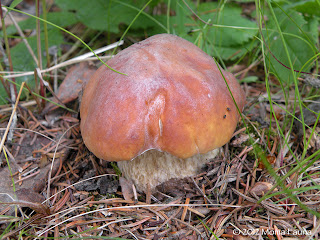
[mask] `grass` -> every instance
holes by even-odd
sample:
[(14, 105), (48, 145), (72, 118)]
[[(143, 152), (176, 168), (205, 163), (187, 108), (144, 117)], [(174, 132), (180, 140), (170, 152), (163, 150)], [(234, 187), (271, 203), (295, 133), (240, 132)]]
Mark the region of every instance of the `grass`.
[[(154, 33), (164, 32), (177, 34), (191, 41), (217, 58), (224, 68), (230, 67), (242, 79), (248, 76), (257, 76), (259, 81), (242, 84), (247, 90), (248, 103), (238, 133), (225, 150), (223, 158), (209, 164), (205, 170), (190, 182), (183, 182), (184, 190), (176, 200), (169, 189), (153, 198), (151, 204), (143, 193), (135, 200), (125, 200), (123, 192), (116, 190), (110, 199), (97, 190), (91, 191), (78, 190), (77, 185), (89, 183), (110, 175), (98, 160), (88, 153), (82, 144), (76, 117), (77, 107), (56, 105), (70, 111), (61, 113), (61, 122), (51, 128), (60, 134), (53, 134), (40, 123), (45, 120), (40, 117), (32, 118), (30, 114), (15, 107), (22, 119), (14, 127), (24, 127), (54, 139), (42, 155), (58, 162), (58, 171), (43, 190), (47, 190), (45, 203), (50, 207), (50, 214), (42, 216), (37, 211), (20, 217), (21, 220), (4, 226), (2, 236), (12, 233), (17, 238), (35, 238), (57, 239), (62, 238), (97, 239), (145, 239), (159, 237), (199, 236), (209, 239), (230, 239), (236, 235), (234, 230), (241, 230), (243, 236), (255, 232), (264, 238), (275, 239), (277, 230), (300, 231), (304, 238), (318, 239), (319, 235), (319, 178), (320, 149), (316, 149), (320, 142), (319, 123), (320, 113), (312, 109), (316, 118), (309, 127), (305, 109), (309, 108), (306, 100), (313, 100), (319, 104), (320, 89), (305, 85), (303, 72), (311, 72), (310, 79), (319, 80), (319, 31), (311, 32), (313, 21), (319, 21), (319, 16), (303, 13), (297, 17), (292, 17), (292, 11), (298, 11), (286, 2), (280, 4), (257, 0), (253, 3), (237, 4), (226, 1), (215, 3), (204, 3), (200, 1), (162, 1), (157, 4), (150, 0), (146, 3), (138, 0), (137, 6), (116, 0), (118, 11), (134, 11), (133, 18), (126, 20), (125, 28), (118, 32), (107, 32), (110, 39), (142, 39)], [(8, 10), (25, 14), (39, 21), (37, 33), (37, 50), (41, 54), (41, 34), (45, 36), (46, 63), (51, 64), (49, 56), (49, 26), (59, 29), (66, 36), (72, 37), (82, 44), (90, 52), (93, 48), (71, 31), (72, 27), (62, 27), (48, 20), (46, 8), (44, 4), (44, 16), (34, 16), (8, 6)], [(45, 94), (45, 89), (40, 93), (38, 84), (29, 82), (34, 96), (47, 102), (52, 101)], [(5, 74), (14, 75), (15, 66), (9, 60), (9, 70), (2, 73), (5, 82), (23, 88), (21, 83), (6, 79)], [(262, 182), (270, 183), (271, 187), (258, 196), (250, 190)], [(0, 110), (0, 126), (9, 130), (6, 118), (11, 114)], [(3, 34), (6, 45), (6, 54), (10, 60), (10, 37), (3, 27)], [(292, 45), (292, 39), (298, 41), (307, 58), (302, 59), (303, 65), (298, 65), (300, 54), (298, 45)], [(95, 170), (96, 176), (83, 179), (85, 165)], [(24, 141), (25, 131), (19, 129), (14, 136), (14, 142)], [(255, 6), (246, 19), (236, 11)], [(241, 26), (227, 22), (229, 13), (237, 18)], [(144, 28), (138, 20), (146, 16), (149, 28)], [(236, 43), (228, 45), (228, 39), (232, 38), (228, 31), (233, 31)], [(87, 31), (86, 22), (78, 22), (83, 32)], [(299, 128), (302, 133), (301, 141), (296, 130), (297, 122), (301, 124)], [(34, 105), (30, 110), (35, 113), (42, 110)], [(31, 95), (27, 93), (22, 97), (28, 102)], [(111, 164), (107, 166), (108, 171), (114, 174)], [(6, 144), (9, 151), (16, 151), (12, 146)], [(240, 147), (234, 144), (234, 140), (240, 140)], [(40, 21), (44, 26), (44, 32), (40, 31)], [(191, 201), (186, 203), (187, 195), (191, 195)], [(64, 149), (61, 144), (75, 149)], [(98, 54), (93, 54), (102, 62)], [(49, 83), (50, 77), (44, 76)], [(102, 30), (89, 29), (94, 32)], [(249, 139), (242, 142), (241, 138)], [(320, 6), (319, 1), (313, 1)]]

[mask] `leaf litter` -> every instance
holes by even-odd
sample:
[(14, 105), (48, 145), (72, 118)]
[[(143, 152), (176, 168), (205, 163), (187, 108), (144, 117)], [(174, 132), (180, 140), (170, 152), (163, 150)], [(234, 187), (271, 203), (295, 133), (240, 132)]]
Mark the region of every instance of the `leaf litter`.
[[(136, 192), (126, 180), (120, 177), (120, 183), (115, 170), (110, 163), (98, 159), (87, 150), (81, 140), (77, 116), (64, 111), (57, 110), (50, 112), (45, 116), (35, 115), (30, 111), (20, 108), (24, 121), (21, 121), (14, 132), (14, 142), (5, 144), (15, 160), (10, 166), (13, 173), (11, 177), (2, 154), (1, 183), (1, 191), (8, 198), (0, 200), (9, 204), (1, 204), (1, 215), (9, 216), (13, 214), (19, 218), (14, 220), (20, 222), (5, 237), (10, 235), (15, 236), (22, 230), (29, 236), (45, 237), (78, 236), (86, 237), (99, 236), (106, 236), (114, 238), (159, 239), (214, 239), (214, 236), (226, 239), (249, 239), (244, 231), (256, 231), (256, 235), (250, 235), (251, 239), (259, 239), (265, 232), (270, 239), (276, 239), (271, 231), (279, 230), (288, 231), (282, 237), (293, 237), (293, 231), (300, 231), (305, 238), (307, 234), (318, 227), (315, 217), (304, 211), (283, 193), (279, 193), (259, 202), (260, 198), (269, 192), (276, 193), (280, 191), (275, 181), (262, 164), (258, 165), (258, 160), (253, 157), (253, 145), (249, 145), (244, 130), (237, 131), (233, 139), (236, 144), (224, 149), (222, 155), (208, 164), (203, 172), (192, 178), (171, 180), (157, 187), (157, 191), (149, 195)], [(294, 172), (286, 178), (287, 187), (307, 187), (319, 181), (318, 161), (306, 170), (311, 179)], [(266, 129), (257, 129), (249, 135), (258, 144), (267, 144), (271, 154), (277, 157), (275, 143), (278, 147), (280, 143), (276, 136), (269, 136), (265, 134)], [(309, 207), (319, 211), (319, 200), (316, 189), (297, 192), (302, 202)], [(281, 150), (279, 175), (289, 172), (292, 161), (291, 152)], [(47, 196), (48, 171), (51, 171), (50, 192)], [(8, 225), (10, 220), (6, 219), (1, 222), (2, 229)], [(234, 229), (242, 230), (243, 235), (236, 236)], [(22, 209), (17, 214), (12, 204)], [(16, 191), (13, 191), (12, 178), (15, 183)], [(245, 114), (251, 118), (250, 109)], [(54, 122), (46, 119), (53, 119), (51, 115), (55, 115)], [(275, 163), (271, 161), (273, 168), (277, 169)], [(25, 208), (35, 210), (26, 212)], [(319, 232), (313, 232), (315, 237)], [(5, 128), (5, 121), (1, 124)]]

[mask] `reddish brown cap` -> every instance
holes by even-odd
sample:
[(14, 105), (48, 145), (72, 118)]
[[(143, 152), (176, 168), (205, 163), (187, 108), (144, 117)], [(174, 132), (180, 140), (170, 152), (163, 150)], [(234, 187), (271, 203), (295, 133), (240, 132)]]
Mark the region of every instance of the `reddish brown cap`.
[[(205, 153), (221, 146), (229, 141), (236, 127), (239, 117), (238, 112), (222, 75), (214, 60), (195, 45), (179, 37), (168, 34), (159, 34), (133, 45), (122, 51), (106, 63), (111, 67), (127, 75), (122, 75), (115, 72), (103, 65), (94, 74), (85, 88), (83, 95), (80, 109), (81, 121), (81, 130), (84, 142), (90, 151), (100, 158), (111, 161), (129, 160), (148, 150), (153, 149), (170, 153), (181, 158), (187, 158), (199, 153)], [(241, 112), (245, 102), (245, 96), (239, 84), (232, 74), (224, 71), (220, 67)]]

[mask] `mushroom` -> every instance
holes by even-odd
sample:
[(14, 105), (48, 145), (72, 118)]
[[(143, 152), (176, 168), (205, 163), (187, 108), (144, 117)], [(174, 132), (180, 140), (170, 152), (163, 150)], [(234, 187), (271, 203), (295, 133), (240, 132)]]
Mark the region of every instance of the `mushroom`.
[(213, 59), (196, 46), (188, 41), (176, 36), (168, 34), (159, 34), (132, 45), (119, 53), (106, 63), (112, 68), (127, 75), (116, 73), (103, 64), (90, 79), (84, 90), (80, 110), (81, 124), (80, 126), (83, 140), (88, 149), (99, 158), (109, 161), (117, 161), (120, 169), (125, 177), (132, 180), (139, 191), (153, 189), (158, 185), (172, 178), (183, 178), (197, 174), (203, 165), (217, 155), (219, 148), (228, 142), (233, 134), (239, 119), (239, 112), (235, 104), (234, 99), (241, 112), (245, 102), (245, 95), (239, 84), (233, 75), (218, 67)]

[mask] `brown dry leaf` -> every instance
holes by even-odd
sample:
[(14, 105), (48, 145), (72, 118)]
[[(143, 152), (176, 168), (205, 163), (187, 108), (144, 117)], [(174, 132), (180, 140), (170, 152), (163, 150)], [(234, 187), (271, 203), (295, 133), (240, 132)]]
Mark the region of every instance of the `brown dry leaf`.
[[(12, 202), (13, 200), (26, 203), (34, 204), (40, 203), (44, 200), (43, 196), (37, 193), (42, 190), (45, 185), (47, 179), (48, 173), (51, 167), (51, 164), (49, 164), (45, 167), (40, 169), (38, 174), (30, 178), (23, 181), (21, 185), (15, 184), (16, 189), (15, 193), (13, 190), (12, 181), (9, 170), (7, 166), (1, 169), (0, 170), (0, 201), (3, 202)], [(53, 168), (53, 174), (56, 172), (59, 166), (59, 161), (55, 161)], [(0, 205), (0, 212), (8, 206)]]
[[(51, 161), (46, 166), (36, 169), (35, 175), (26, 179), (15, 184), (15, 192), (12, 185), (12, 178), (8, 166), (0, 168), (0, 202), (8, 202), (17, 201), (27, 203), (34, 204), (38, 204), (45, 200), (43, 196), (38, 193), (38, 192), (42, 191), (45, 185), (48, 178), (48, 174), (51, 168)], [(24, 157), (28, 156), (33, 155), (33, 152), (42, 147), (40, 145), (49, 141), (39, 136), (33, 144), (34, 145), (27, 144), (29, 138), (25, 138), (26, 145), (21, 144), (21, 148), (20, 152)], [(52, 176), (58, 170), (60, 163), (59, 159), (55, 159), (52, 170)], [(20, 171), (17, 164), (12, 164), (10, 165), (12, 173), (16, 173)], [(0, 205), (0, 212), (9, 206), (4, 205)], [(13, 178), (15, 182), (18, 182), (19, 178), (17, 173)], [(10, 211), (5, 214), (9, 215), (13, 212)], [(29, 169), (25, 170), (28, 171)]]
[(250, 192), (254, 197), (254, 195), (261, 196), (262, 196), (267, 192), (273, 187), (273, 184), (272, 184), (268, 182), (259, 182), (255, 183), (255, 184), (250, 191)]
[[(86, 84), (97, 69), (97, 68), (91, 65), (87, 62), (81, 62), (81, 63), (74, 66), (70, 68), (64, 80), (61, 84), (58, 91), (57, 96), (61, 102), (65, 104), (74, 100), (78, 98), (79, 94), (82, 89), (82, 86)], [(59, 107), (51, 103), (48, 103), (43, 112), (47, 113)], [(59, 103), (57, 99), (56, 98), (52, 98), (51, 100), (57, 103)]]
[[(10, 173), (8, 167), (3, 167), (5, 168), (0, 169), (0, 202), (3, 203), (9, 203), (16, 200), (20, 201), (20, 198), (29, 198), (30, 204), (40, 203), (45, 199), (41, 198), (40, 202), (36, 202), (42, 197), (40, 197), (41, 195), (37, 193), (33, 190), (33, 186), (34, 182), (29, 180), (30, 181), (24, 181), (24, 184), (20, 187), (17, 183), (16, 186), (17, 191), (15, 193), (13, 190), (12, 181), (10, 175)], [(0, 212), (7, 208), (8, 206), (1, 204), (0, 205)], [(29, 202), (27, 199), (26, 202)]]
[[(50, 211), (49, 207), (45, 205), (38, 202), (24, 201), (14, 201), (12, 202), (1, 202), (0, 204), (7, 205), (18, 205), (22, 207), (28, 207), (34, 210), (35, 212), (40, 213), (46, 216), (50, 215)], [(33, 193), (31, 194), (35, 195), (38, 193)]]
[(254, 136), (253, 132), (252, 134), (251, 132), (250, 135), (246, 134), (241, 134), (234, 140), (229, 144), (236, 147), (241, 147), (243, 143), (247, 141), (247, 139), (248, 141), (250, 137), (253, 138)]
[(131, 181), (126, 179), (122, 177), (121, 178), (120, 176), (119, 181), (121, 188), (124, 199), (128, 201), (133, 201), (134, 199), (134, 195), (132, 185), (134, 184)]

